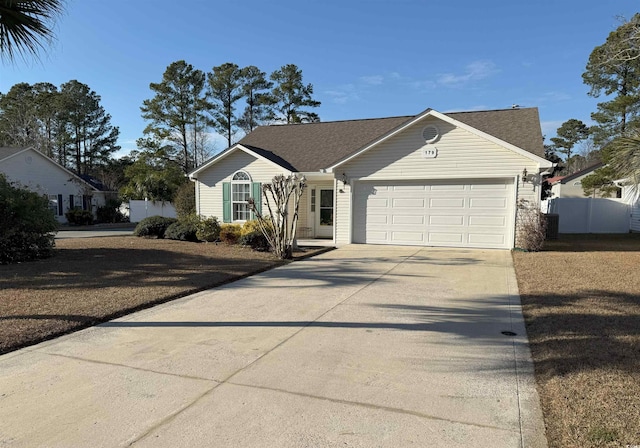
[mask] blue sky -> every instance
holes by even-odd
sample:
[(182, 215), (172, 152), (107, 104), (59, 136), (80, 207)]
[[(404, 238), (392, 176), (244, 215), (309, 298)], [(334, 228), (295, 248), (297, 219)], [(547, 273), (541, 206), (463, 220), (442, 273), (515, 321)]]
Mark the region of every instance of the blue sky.
[[(17, 61), (14, 65), (3, 64), (0, 74), (0, 92), (7, 92), (14, 83), (48, 81), (57, 85), (75, 79), (88, 85), (102, 97), (102, 104), (120, 129), (121, 155), (133, 149), (145, 126), (139, 110), (143, 100), (153, 96), (148, 83), (160, 81), (166, 66), (180, 58), (204, 71), (228, 61), (242, 66), (254, 65), (269, 73), (287, 63), (296, 64), (303, 72), (305, 82), (314, 84), (314, 97), (323, 103), (316, 111), (324, 121), (416, 114), (429, 107), (442, 112), (509, 108), (513, 104), (539, 108), (544, 135), (553, 136), (557, 127), (571, 117), (587, 122), (599, 99), (589, 97), (581, 77), (590, 52), (619, 25), (618, 16), (630, 17), (638, 10), (637, 1), (552, 0), (523, 1), (461, 0), (454, 2), (419, 0), (210, 1), (126, 0), (71, 0), (56, 27), (58, 39), (40, 62)], [(222, 140), (216, 144), (218, 151), (225, 147)]]

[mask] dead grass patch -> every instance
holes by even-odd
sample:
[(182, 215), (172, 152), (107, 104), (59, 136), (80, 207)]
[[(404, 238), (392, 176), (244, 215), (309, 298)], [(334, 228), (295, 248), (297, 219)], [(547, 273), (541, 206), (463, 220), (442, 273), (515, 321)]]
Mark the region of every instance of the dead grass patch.
[(536, 373), (536, 379), (541, 400), (550, 447), (612, 447), (640, 445), (640, 235), (615, 235), (573, 236), (565, 235), (560, 240), (548, 243), (544, 251), (537, 253), (514, 252), (513, 256)]
[(124, 237), (57, 239), (54, 258), (32, 262), (0, 266), (0, 354), (108, 320), (141, 309), (277, 266), (284, 263), (271, 255), (236, 246)]

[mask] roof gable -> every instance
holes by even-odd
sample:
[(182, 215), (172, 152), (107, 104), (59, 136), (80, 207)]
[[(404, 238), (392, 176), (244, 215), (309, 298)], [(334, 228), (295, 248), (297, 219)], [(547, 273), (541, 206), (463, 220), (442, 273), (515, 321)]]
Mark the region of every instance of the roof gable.
[(198, 173), (204, 170), (233, 153), (237, 151), (242, 151), (256, 158), (267, 162), (279, 168), (282, 168), (290, 172), (296, 172), (296, 170), (285, 160), (273, 153), (264, 149), (242, 144), (238, 143), (222, 152), (216, 155), (186, 175), (191, 179), (196, 179)]
[(25, 151), (30, 148), (3, 147), (0, 147), (0, 161), (4, 161), (3, 160), (16, 155), (21, 152)]
[[(334, 166), (342, 162), (428, 114), (444, 119), (484, 137), (489, 138), (513, 150), (542, 159), (544, 155), (543, 141), (537, 108), (524, 108), (486, 111), (439, 113), (429, 109), (415, 116), (405, 116), (371, 119), (310, 123), (303, 124), (262, 126), (257, 128), (242, 139), (237, 144), (257, 155), (291, 171), (304, 172), (317, 172)], [(190, 174), (195, 174), (216, 161), (234, 146), (203, 164)]]
[(102, 191), (91, 183), (85, 180), (73, 172), (58, 163), (44, 154), (31, 147), (25, 148), (0, 148), (0, 163), (19, 154), (27, 151), (31, 151), (45, 160), (54, 167), (59, 170), (63, 171), (66, 175), (70, 175), (75, 181), (85, 185), (94, 191)]

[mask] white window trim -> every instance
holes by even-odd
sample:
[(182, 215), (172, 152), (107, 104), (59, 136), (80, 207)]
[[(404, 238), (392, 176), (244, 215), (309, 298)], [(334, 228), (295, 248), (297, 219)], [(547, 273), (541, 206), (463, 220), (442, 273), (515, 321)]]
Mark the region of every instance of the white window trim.
[[(243, 223), (247, 221), (246, 219), (236, 219), (235, 207), (234, 206), (235, 204), (249, 204), (245, 201), (238, 201), (234, 200), (234, 186), (239, 185), (249, 185), (249, 196), (250, 198), (252, 193), (251, 190), (252, 180), (251, 176), (247, 172), (243, 170), (239, 170), (233, 174), (231, 182), (231, 218), (232, 222)], [(247, 179), (235, 180), (235, 177), (239, 174), (246, 175)], [(247, 213), (249, 213), (248, 209), (248, 205), (247, 206)]]

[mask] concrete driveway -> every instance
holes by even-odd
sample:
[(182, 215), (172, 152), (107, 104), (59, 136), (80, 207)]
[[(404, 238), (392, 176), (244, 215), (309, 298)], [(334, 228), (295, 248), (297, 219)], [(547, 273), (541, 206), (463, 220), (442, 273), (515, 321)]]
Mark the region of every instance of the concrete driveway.
[(546, 441), (509, 251), (446, 249), (352, 245), (101, 325), (0, 357), (0, 446), (96, 447), (101, 446), (170, 447), (393, 447), (416, 446), (443, 447), (545, 447)]

